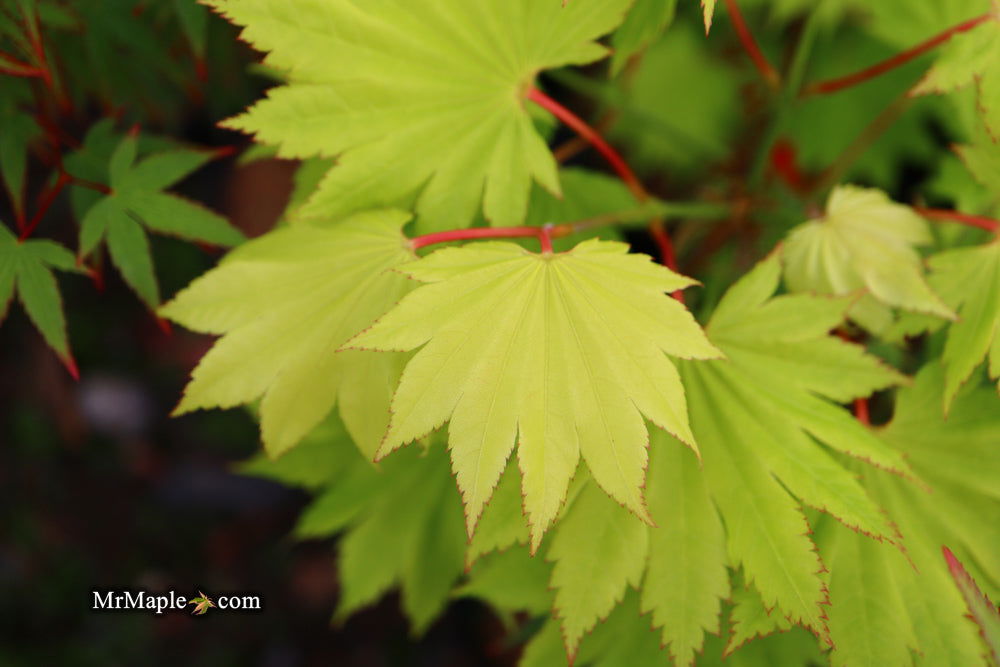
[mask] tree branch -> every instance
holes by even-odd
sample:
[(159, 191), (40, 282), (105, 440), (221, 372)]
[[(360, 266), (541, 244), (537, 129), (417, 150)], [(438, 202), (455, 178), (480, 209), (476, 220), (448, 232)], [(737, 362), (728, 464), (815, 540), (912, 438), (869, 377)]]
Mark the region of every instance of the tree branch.
[(759, 47), (740, 10), (736, 0), (725, 0), (728, 13), (741, 43), (767, 85), (774, 90), (778, 90), (781, 85), (781, 76), (768, 60)]
[(527, 98), (556, 116), (559, 120), (598, 150), (634, 196), (641, 204), (651, 198), (641, 182), (621, 156), (604, 139), (597, 130), (593, 128), (575, 114), (537, 88), (533, 87), (528, 91)]
[(918, 214), (931, 220), (940, 221), (953, 222), (985, 230), (993, 233), (1000, 234), (1000, 221), (985, 217), (965, 214), (950, 210), (937, 209), (914, 207), (914, 211)]
[(993, 13), (987, 13), (961, 23), (946, 30), (920, 44), (877, 64), (849, 75), (819, 82), (808, 85), (802, 92), (803, 97), (814, 95), (829, 94), (851, 87), (872, 79), (901, 66), (913, 60), (937, 47), (951, 39), (955, 35), (969, 31), (994, 18)]

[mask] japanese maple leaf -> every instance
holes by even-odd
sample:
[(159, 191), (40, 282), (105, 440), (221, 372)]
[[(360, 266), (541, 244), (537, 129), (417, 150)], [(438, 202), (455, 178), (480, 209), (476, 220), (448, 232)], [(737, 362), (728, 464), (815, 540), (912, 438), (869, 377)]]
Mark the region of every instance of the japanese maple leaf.
[(192, 611), (192, 615), (204, 615), (209, 608), (216, 607), (215, 603), (207, 596), (203, 592), (199, 591), (199, 596), (188, 601), (188, 604), (194, 604), (196, 608)]
[(639, 516), (649, 519), (642, 495), (648, 438), (644, 416), (693, 447), (683, 387), (669, 356), (703, 359), (720, 357), (689, 313), (666, 294), (694, 283), (641, 255), (629, 254), (626, 244), (590, 240), (563, 254), (534, 254), (512, 243), (492, 242), (441, 250), (398, 270), (425, 284), (344, 348), (353, 349), (420, 350), (407, 365), (392, 403), (392, 418), (378, 454), (383, 456), (448, 422), (453, 467), (464, 499), (470, 535), (518, 439), (518, 459), (523, 476), (524, 505), (531, 527), (533, 548), (556, 516), (581, 455), (600, 487)]
[(4, 224), (0, 222), (0, 322), (5, 318), (11, 301), (16, 294), (33, 324), (73, 376), (77, 375), (77, 369), (69, 347), (61, 298), (52, 269), (69, 272), (82, 272), (70, 251), (54, 242), (46, 240), (32, 240), (20, 241)]
[(975, 85), (980, 109), (986, 128), (995, 140), (1000, 137), (1000, 3), (994, 0), (991, 19), (972, 30), (954, 35), (943, 48), (935, 64), (920, 83), (913, 89), (913, 94), (944, 93)]
[(556, 194), (560, 191), (555, 160), (534, 127), (524, 98), (538, 71), (566, 65), (590, 63), (608, 52), (593, 41), (621, 22), (631, 0), (422, 0), (296, 0), (211, 0), (210, 4), (245, 29), (242, 37), (267, 54), (267, 64), (288, 72), (289, 85), (270, 90), (269, 96), (227, 126), (254, 134), (259, 141), (278, 145), (282, 158), (305, 158), (319, 155), (339, 158), (312, 197), (298, 212), (304, 217), (338, 216), (377, 206), (415, 202), (421, 226), (447, 228), (470, 224), (481, 202), (486, 218), (496, 225), (518, 224), (525, 216), (532, 178)]
[(986, 245), (950, 250), (934, 256), (928, 261), (934, 281), (941, 283), (945, 299), (956, 307), (960, 319), (949, 326), (943, 357), (945, 377), (944, 405), (948, 408), (964, 382), (968, 380), (978, 365), (988, 358), (988, 374), (1000, 384), (1000, 238)]
[(924, 278), (921, 258), (914, 246), (929, 244), (932, 240), (926, 222), (908, 207), (894, 203), (881, 191), (850, 186), (839, 186), (830, 196), (825, 215), (798, 226), (789, 233), (784, 254), (785, 278), (791, 291), (843, 295), (865, 289), (870, 293), (862, 295), (850, 309), (849, 316), (868, 330), (880, 333), (892, 324), (891, 306), (951, 319), (956, 316), (928, 286)]
[(401, 355), (377, 355), (337, 351), (339, 346), (373, 322), (410, 289), (412, 283), (389, 269), (413, 259), (400, 229), (410, 216), (400, 211), (374, 211), (322, 227), (303, 224), (275, 230), (234, 250), (215, 268), (191, 284), (160, 310), (161, 314), (193, 330), (222, 336), (194, 371), (175, 415), (203, 408), (228, 407), (260, 400), (262, 438), (267, 452), (275, 457), (293, 447), (337, 404), (351, 434), (364, 453), (374, 454), (388, 418), (389, 400), (405, 358)]
[(375, 602), (396, 585), (401, 589), (401, 606), (416, 634), (422, 633), (446, 607), (453, 586), (462, 573), (466, 542), (460, 499), (450, 471), (447, 452), (439, 438), (427, 443), (426, 449), (413, 447), (375, 466), (351, 445), (340, 420), (334, 414), (303, 440), (301, 444), (277, 460), (256, 457), (242, 467), (244, 472), (315, 491), (318, 497), (301, 516), (294, 533), (305, 539), (325, 538), (341, 533), (337, 566), (342, 589), (335, 617), (341, 619)]
[[(851, 414), (836, 404), (906, 381), (904, 377), (853, 346), (828, 333), (843, 321), (852, 299), (799, 295), (772, 296), (780, 284), (781, 252), (767, 258), (728, 291), (705, 328), (711, 341), (724, 352), (729, 360), (679, 365), (688, 392), (692, 427), (703, 452), (704, 490), (688, 481), (691, 495), (683, 505), (672, 502), (669, 492), (651, 509), (658, 525), (673, 526), (685, 542), (682, 526), (694, 521), (703, 526), (700, 541), (690, 547), (702, 555), (702, 567), (718, 570), (720, 553), (726, 552), (728, 564), (743, 570), (747, 583), (757, 590), (768, 609), (825, 637), (824, 603), (827, 595), (818, 572), (823, 568), (811, 542), (802, 504), (820, 509), (871, 538), (897, 543), (898, 533), (833, 450), (906, 475), (910, 470), (900, 455), (864, 429)], [(664, 624), (664, 638), (681, 651), (677, 658), (690, 662), (716, 609), (720, 592), (718, 576), (682, 582), (688, 562), (644, 583), (643, 606), (654, 611), (654, 621)], [(691, 609), (698, 609), (703, 626), (682, 618), (669, 606), (678, 587), (689, 592)], [(651, 563), (681, 557), (670, 552), (673, 547), (651, 528)], [(724, 519), (724, 532), (696, 510), (709, 497)]]
[(980, 386), (964, 387), (955, 399), (947, 419), (939, 408), (943, 399), (945, 369), (936, 361), (924, 366), (911, 387), (900, 389), (892, 422), (876, 432), (879, 438), (905, 456), (929, 490), (878, 470), (865, 470), (862, 483), (890, 515), (905, 539), (906, 554), (830, 523), (817, 527), (818, 543), (829, 568), (830, 628), (836, 647), (832, 655), (834, 665), (911, 665), (914, 652), (922, 656), (920, 664), (949, 667), (984, 664), (975, 625), (966, 617), (969, 611), (941, 557), (941, 546), (946, 544), (967, 563), (976, 565), (982, 581), (1000, 581), (1000, 564), (995, 555), (1000, 539), (1000, 399), (992, 389)]
[(111, 259), (126, 281), (150, 308), (158, 307), (160, 300), (146, 230), (226, 247), (240, 243), (245, 237), (221, 216), (180, 196), (162, 192), (210, 160), (212, 152), (183, 149), (175, 149), (151, 155), (137, 162), (137, 137), (129, 136), (121, 140), (111, 157), (109, 171), (111, 192), (97, 200), (87, 211), (81, 222), (79, 255), (83, 258), (93, 252), (101, 241), (106, 243)]
[(979, 628), (981, 636), (985, 640), (989, 653), (994, 664), (1000, 664), (1000, 608), (984, 594), (975, 580), (968, 572), (963, 565), (947, 547), (943, 547), (942, 551), (950, 572), (966, 603), (972, 618)]

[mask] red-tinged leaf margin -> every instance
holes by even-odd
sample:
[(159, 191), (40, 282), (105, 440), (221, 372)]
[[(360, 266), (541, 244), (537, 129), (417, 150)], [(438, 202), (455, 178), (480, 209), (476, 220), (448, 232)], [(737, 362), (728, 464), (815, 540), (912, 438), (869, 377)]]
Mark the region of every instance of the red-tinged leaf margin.
[(991, 657), (994, 665), (1000, 665), (1000, 610), (982, 591), (972, 577), (947, 546), (942, 546), (942, 552), (950, 573), (965, 601), (970, 613), (968, 617), (977, 625)]

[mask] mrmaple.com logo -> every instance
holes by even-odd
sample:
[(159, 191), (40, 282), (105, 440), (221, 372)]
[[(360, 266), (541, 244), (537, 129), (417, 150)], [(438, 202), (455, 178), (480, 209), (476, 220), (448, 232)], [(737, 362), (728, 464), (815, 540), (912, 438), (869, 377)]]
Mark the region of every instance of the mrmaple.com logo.
[(191, 614), (203, 615), (210, 609), (245, 611), (258, 611), (262, 609), (260, 595), (220, 595), (213, 598), (200, 591), (197, 596), (190, 598), (180, 595), (173, 591), (162, 593), (152, 594), (145, 591), (114, 590), (92, 591), (93, 598), (92, 611), (143, 611), (152, 612), (158, 615), (168, 611), (183, 610), (192, 606)]

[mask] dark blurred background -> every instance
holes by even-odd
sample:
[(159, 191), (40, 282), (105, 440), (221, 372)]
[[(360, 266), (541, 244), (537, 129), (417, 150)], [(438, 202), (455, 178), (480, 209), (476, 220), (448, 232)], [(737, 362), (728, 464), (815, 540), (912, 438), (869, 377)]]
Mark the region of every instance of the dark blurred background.
[[(82, 374), (75, 383), (15, 304), (0, 330), (0, 633), (0, 664), (7, 665), (300, 665), (468, 665), (509, 664), (500, 625), (482, 605), (461, 601), (419, 641), (412, 640), (393, 596), (335, 629), (329, 624), (338, 594), (332, 542), (294, 542), (288, 534), (308, 496), (267, 481), (235, 474), (231, 468), (260, 449), (257, 427), (248, 414), (236, 409), (169, 418), (192, 368), (212, 340), (177, 328), (166, 333), (113, 271), (106, 271), (103, 291), (85, 277), (60, 278), (71, 340)], [(261, 233), (279, 217), (290, 189), (293, 164), (268, 159), (241, 168), (230, 158), (211, 165), (181, 185), (179, 191), (222, 212), (249, 235)], [(192, 618), (188, 612), (91, 612), (93, 589), (173, 590), (193, 598), (199, 588), (210, 594), (245, 593), (262, 595), (264, 610), (259, 613), (212, 613)], [(214, 264), (219, 255), (182, 242), (157, 237), (153, 242), (154, 261), (164, 294), (169, 296)], [(243, 140), (217, 131), (209, 118), (194, 116), (179, 139), (211, 145)], [(72, 229), (68, 203), (61, 200), (45, 224)]]
[[(237, 410), (169, 418), (191, 370), (212, 340), (159, 323), (111, 269), (103, 271), (103, 288), (84, 276), (59, 275), (71, 344), (82, 374), (75, 383), (16, 303), (0, 327), (0, 665), (353, 665), (509, 665), (517, 654), (504, 643), (501, 624), (483, 605), (460, 600), (423, 638), (413, 639), (394, 595), (336, 628), (330, 622), (338, 594), (333, 541), (296, 542), (288, 535), (308, 496), (273, 483), (235, 473), (233, 465), (259, 451), (258, 429), (247, 413)], [(107, 94), (76, 99), (74, 108), (60, 119), (61, 129), (79, 141), (95, 122), (111, 116), (121, 131), (138, 122), (146, 132), (201, 146), (247, 148), (247, 138), (216, 128), (216, 122), (248, 106), (271, 82), (253, 71), (256, 56), (236, 40), (236, 31), (217, 18), (210, 20), (205, 57), (191, 60), (179, 31), (162, 29), (153, 3), (119, 1), (79, 3), (82, 35), (66, 32), (66, 53), (73, 49), (72, 39), (103, 39), (93, 32), (108, 31), (107, 62), (91, 66)], [(295, 164), (267, 158), (244, 166), (232, 157), (211, 162), (175, 190), (224, 214), (250, 237), (264, 232), (278, 220), (291, 191)], [(94, 589), (173, 591), (191, 598), (201, 589), (211, 596), (229, 593), (261, 595), (264, 610), (257, 613), (211, 613), (193, 618), (188, 612), (91, 612)], [(168, 297), (213, 265), (222, 253), (157, 236), (151, 243), (163, 297)], [(37, 233), (75, 249), (77, 229), (64, 193), (46, 216)], [(34, 155), (29, 172), (29, 202), (41, 192), (50, 173), (43, 155)], [(142, 48), (153, 57), (167, 52), (169, 62), (140, 65)], [(0, 198), (0, 220), (13, 221), (6, 199)], [(77, 61), (56, 63), (71, 77)]]

